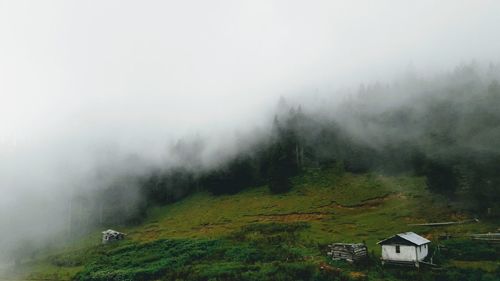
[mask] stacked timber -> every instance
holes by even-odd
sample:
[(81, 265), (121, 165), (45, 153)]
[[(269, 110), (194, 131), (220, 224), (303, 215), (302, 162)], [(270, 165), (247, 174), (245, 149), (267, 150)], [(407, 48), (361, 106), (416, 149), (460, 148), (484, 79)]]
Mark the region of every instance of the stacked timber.
[(366, 257), (367, 255), (367, 246), (362, 243), (335, 243), (327, 246), (329, 247), (327, 254), (334, 260), (345, 260), (351, 262), (357, 261)]

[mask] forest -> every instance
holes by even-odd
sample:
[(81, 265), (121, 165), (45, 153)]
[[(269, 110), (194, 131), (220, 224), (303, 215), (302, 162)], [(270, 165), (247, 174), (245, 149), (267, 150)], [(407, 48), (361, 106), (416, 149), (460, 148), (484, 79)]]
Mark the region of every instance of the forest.
[[(196, 154), (202, 150), (202, 140), (181, 140), (171, 149), (173, 153), (191, 165), (153, 169), (142, 175), (118, 180), (109, 186), (90, 195), (80, 195), (75, 204), (89, 211), (75, 218), (72, 225), (86, 227), (85, 222), (93, 222), (86, 216), (100, 219), (95, 223), (100, 225), (138, 223), (144, 216), (148, 207), (175, 202), (196, 191), (206, 190), (214, 194), (234, 194), (251, 187), (267, 184), (272, 193), (284, 193), (291, 189), (291, 178), (309, 167), (320, 168), (334, 168), (353, 173), (374, 173), (390, 175), (408, 174), (425, 177), (429, 191), (443, 195), (458, 208), (482, 216), (498, 216), (500, 212), (500, 172), (500, 101), (499, 66), (493, 64), (483, 69), (473, 64), (463, 64), (452, 72), (429, 78), (420, 78), (415, 75), (410, 75), (391, 84), (362, 85), (347, 99), (336, 105), (327, 103), (321, 107), (307, 109), (300, 104), (291, 102), (282, 97), (278, 103), (269, 134), (215, 166), (205, 167), (196, 161)], [(141, 195), (131, 202), (130, 193)]]

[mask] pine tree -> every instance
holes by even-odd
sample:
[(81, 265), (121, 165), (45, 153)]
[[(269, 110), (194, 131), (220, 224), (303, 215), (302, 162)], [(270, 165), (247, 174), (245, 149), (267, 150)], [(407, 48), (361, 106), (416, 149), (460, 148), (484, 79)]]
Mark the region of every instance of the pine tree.
[(272, 193), (282, 193), (291, 189), (292, 185), (290, 179), (292, 176), (297, 174), (298, 170), (297, 156), (296, 152), (297, 144), (296, 137), (293, 131), (288, 127), (289, 123), (286, 123), (287, 126), (282, 126), (276, 116), (273, 125), (273, 129), (275, 133), (275, 138), (274, 143), (271, 147), (270, 151), (269, 168), (269, 187)]
[(290, 172), (289, 165), (284, 148), (282, 144), (278, 142), (273, 147), (271, 153), (270, 165), (269, 170), (269, 187), (272, 193), (283, 193), (289, 191), (292, 187), (290, 179)]

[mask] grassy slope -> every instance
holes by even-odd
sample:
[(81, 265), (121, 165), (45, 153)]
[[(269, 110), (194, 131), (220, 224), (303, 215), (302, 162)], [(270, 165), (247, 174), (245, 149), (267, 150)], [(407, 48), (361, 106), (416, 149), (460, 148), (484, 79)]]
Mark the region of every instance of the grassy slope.
[[(291, 192), (281, 195), (270, 194), (265, 186), (250, 189), (235, 195), (213, 196), (206, 193), (197, 193), (177, 203), (162, 207), (156, 207), (151, 209), (147, 219), (142, 225), (121, 230), (128, 234), (127, 239), (139, 243), (155, 241), (167, 238), (200, 239), (217, 239), (227, 237), (249, 224), (273, 222), (306, 222), (311, 226), (300, 232), (298, 246), (308, 258), (319, 263), (326, 259), (316, 245), (334, 242), (366, 242), (370, 250), (379, 255), (380, 249), (375, 242), (395, 233), (407, 231), (414, 231), (433, 239), (440, 233), (475, 233), (495, 230), (495, 226), (485, 223), (456, 225), (443, 228), (413, 227), (407, 224), (430, 221), (445, 221), (465, 219), (465, 216), (452, 210), (443, 199), (428, 193), (425, 187), (424, 179), (412, 177), (390, 177), (371, 174), (358, 175), (346, 174), (340, 175), (332, 171), (309, 170), (304, 175), (294, 179), (294, 187)], [(66, 280), (83, 267), (55, 266), (47, 261), (33, 261), (29, 267), (33, 277), (59, 276)], [(474, 262), (459, 262), (455, 265), (466, 267), (474, 266)], [(98, 243), (98, 235), (92, 237), (91, 244)]]
[[(335, 241), (366, 241), (370, 249), (377, 251), (376, 242), (392, 234), (407, 231), (424, 232), (432, 237), (433, 229), (407, 226), (412, 223), (447, 220), (460, 220), (466, 218), (447, 206), (443, 199), (433, 196), (425, 190), (424, 179), (409, 177), (389, 177), (374, 175), (357, 175), (347, 174), (340, 176), (330, 172), (310, 171), (305, 175), (294, 180), (294, 188), (291, 192), (281, 195), (270, 194), (266, 187), (254, 188), (235, 195), (214, 196), (204, 193), (198, 193), (184, 200), (171, 205), (152, 209), (148, 219), (142, 226), (125, 230), (131, 239), (143, 242), (163, 238), (217, 238), (228, 234), (249, 223), (268, 222), (286, 222), (305, 221), (310, 223), (312, 227), (303, 234), (304, 242), (325, 243)], [(465, 224), (447, 227), (446, 232), (463, 233), (469, 231), (477, 232), (491, 230), (486, 224)], [(433, 230), (442, 232), (445, 228), (437, 228)]]

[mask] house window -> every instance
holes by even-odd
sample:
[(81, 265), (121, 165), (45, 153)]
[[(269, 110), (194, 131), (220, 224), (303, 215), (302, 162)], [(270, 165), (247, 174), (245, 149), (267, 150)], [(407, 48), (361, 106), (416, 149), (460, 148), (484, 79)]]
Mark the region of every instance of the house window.
[(396, 253), (400, 253), (400, 246), (398, 245), (396, 245)]

